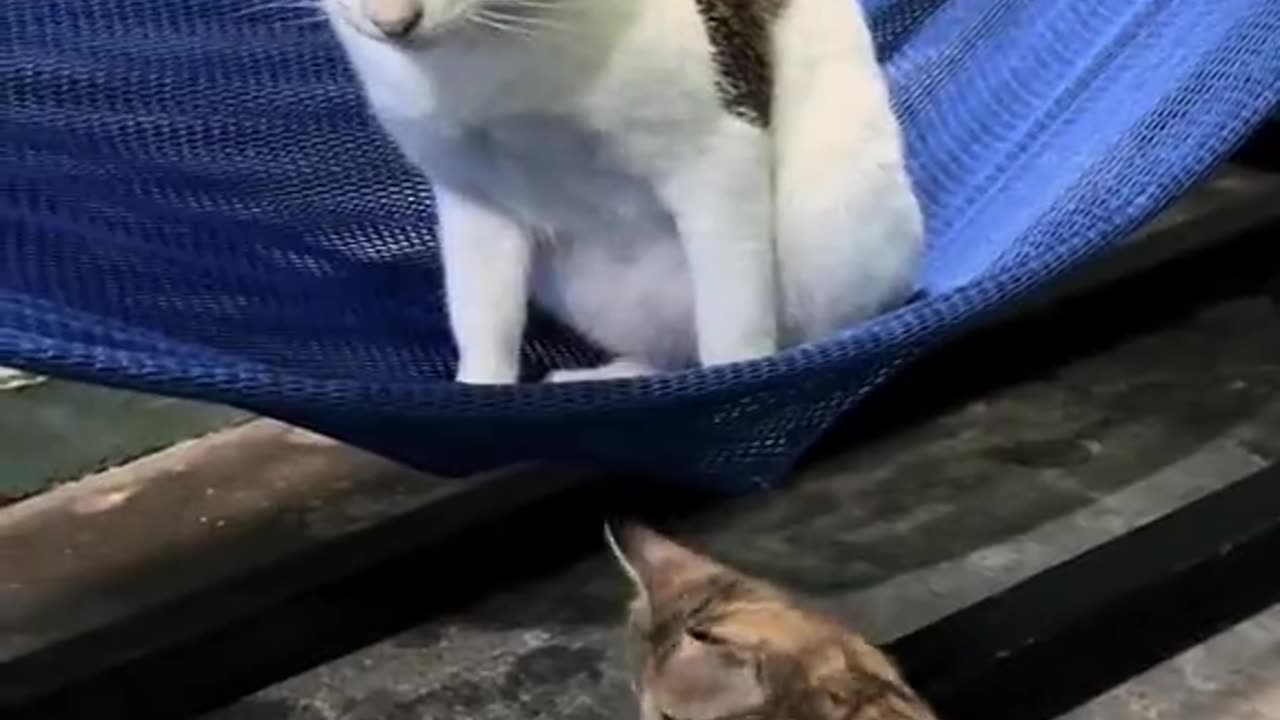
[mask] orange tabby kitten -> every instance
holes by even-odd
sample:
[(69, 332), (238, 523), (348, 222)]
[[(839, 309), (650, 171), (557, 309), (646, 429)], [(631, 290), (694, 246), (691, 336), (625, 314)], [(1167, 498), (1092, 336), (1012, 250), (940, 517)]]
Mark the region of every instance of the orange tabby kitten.
[(867, 641), (830, 618), (801, 607), (778, 588), (735, 571), (647, 529), (630, 525), (609, 529), (608, 542), (638, 590), (628, 621), (628, 639), (634, 662), (634, 687), (640, 703), (642, 720), (936, 720), (932, 711), (905, 683), (891, 661)]

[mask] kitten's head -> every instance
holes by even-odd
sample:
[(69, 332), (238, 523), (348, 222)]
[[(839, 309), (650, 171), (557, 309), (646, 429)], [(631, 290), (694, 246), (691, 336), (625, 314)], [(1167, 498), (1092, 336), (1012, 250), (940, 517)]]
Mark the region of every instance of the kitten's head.
[(403, 42), (440, 36), (446, 32), (470, 25), (483, 25), (498, 6), (520, 4), (515, 0), (323, 0), (325, 8), (335, 19), (345, 23), (365, 35), (385, 41)]
[(627, 624), (628, 644), (632, 654), (634, 686), (644, 720), (834, 720), (851, 717), (920, 719), (933, 717), (903, 682), (891, 662), (861, 637), (819, 613), (803, 608), (776, 588), (717, 563), (646, 528), (628, 525), (609, 527), (609, 544), (637, 589)]

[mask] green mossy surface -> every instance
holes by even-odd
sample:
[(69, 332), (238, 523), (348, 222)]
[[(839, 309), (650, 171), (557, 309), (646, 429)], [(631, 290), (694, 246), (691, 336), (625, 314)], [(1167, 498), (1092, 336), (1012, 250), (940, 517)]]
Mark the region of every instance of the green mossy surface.
[(224, 407), (55, 380), (45, 380), (29, 384), (12, 382), (0, 386), (0, 503), (33, 494), (102, 468), (109, 467), (168, 446), (249, 419), (248, 413)]

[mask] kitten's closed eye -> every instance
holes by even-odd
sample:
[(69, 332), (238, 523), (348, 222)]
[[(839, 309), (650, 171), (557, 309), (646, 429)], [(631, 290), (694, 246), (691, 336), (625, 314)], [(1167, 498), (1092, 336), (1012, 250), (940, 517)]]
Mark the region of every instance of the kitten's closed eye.
[(722, 645), (726, 644), (725, 639), (716, 635), (713, 630), (703, 627), (694, 626), (685, 630), (686, 634), (692, 639), (698, 642), (708, 645)]

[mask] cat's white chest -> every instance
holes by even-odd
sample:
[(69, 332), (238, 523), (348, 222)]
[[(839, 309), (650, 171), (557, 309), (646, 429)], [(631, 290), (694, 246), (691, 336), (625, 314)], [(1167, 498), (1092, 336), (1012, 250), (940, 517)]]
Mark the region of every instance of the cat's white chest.
[(478, 199), (528, 227), (579, 237), (605, 235), (637, 238), (670, 231), (673, 222), (659, 197), (658, 183), (695, 152), (698, 139), (720, 119), (706, 48), (669, 28), (671, 23), (696, 27), (691, 3), (656, 0), (634, 6), (643, 11), (628, 21), (626, 33), (616, 36), (608, 29), (580, 28), (566, 49), (566, 37), (527, 44), (508, 38), (494, 38), (482, 45), (460, 45), (417, 54), (363, 38), (339, 23), (338, 34), (347, 46), (375, 115), (412, 163), (436, 183)]
[(616, 142), (605, 134), (588, 128), (568, 117), (529, 114), (501, 117), (459, 127), (442, 126), (426, 121), (397, 131), (398, 136), (413, 135), (415, 139), (404, 142), (433, 180), (489, 204), (525, 225), (549, 233), (580, 237), (607, 234), (631, 236), (667, 232), (671, 226), (670, 215), (659, 200), (652, 181), (624, 162)]
[[(523, 229), (531, 243), (527, 293), (539, 306), (607, 348), (661, 366), (683, 366), (694, 353), (691, 288), (670, 200), (661, 183), (697, 153), (700, 140), (721, 117), (712, 80), (697, 71), (698, 48), (654, 23), (643, 23), (629, 42), (639, 47), (599, 54), (583, 64), (581, 55), (542, 57), (494, 48), (492, 53), (438, 54), (422, 59), (353, 38), (352, 57), (375, 115), (413, 165), (422, 170), (439, 190), (466, 197)], [(450, 292), (451, 306), (492, 316), (493, 298), (477, 297), (464, 288)], [(482, 238), (467, 237), (459, 254), (484, 256), (478, 272), (489, 273), (497, 261)], [(659, 42), (679, 41), (666, 52), (651, 52)], [(453, 273), (468, 282), (469, 274)]]

